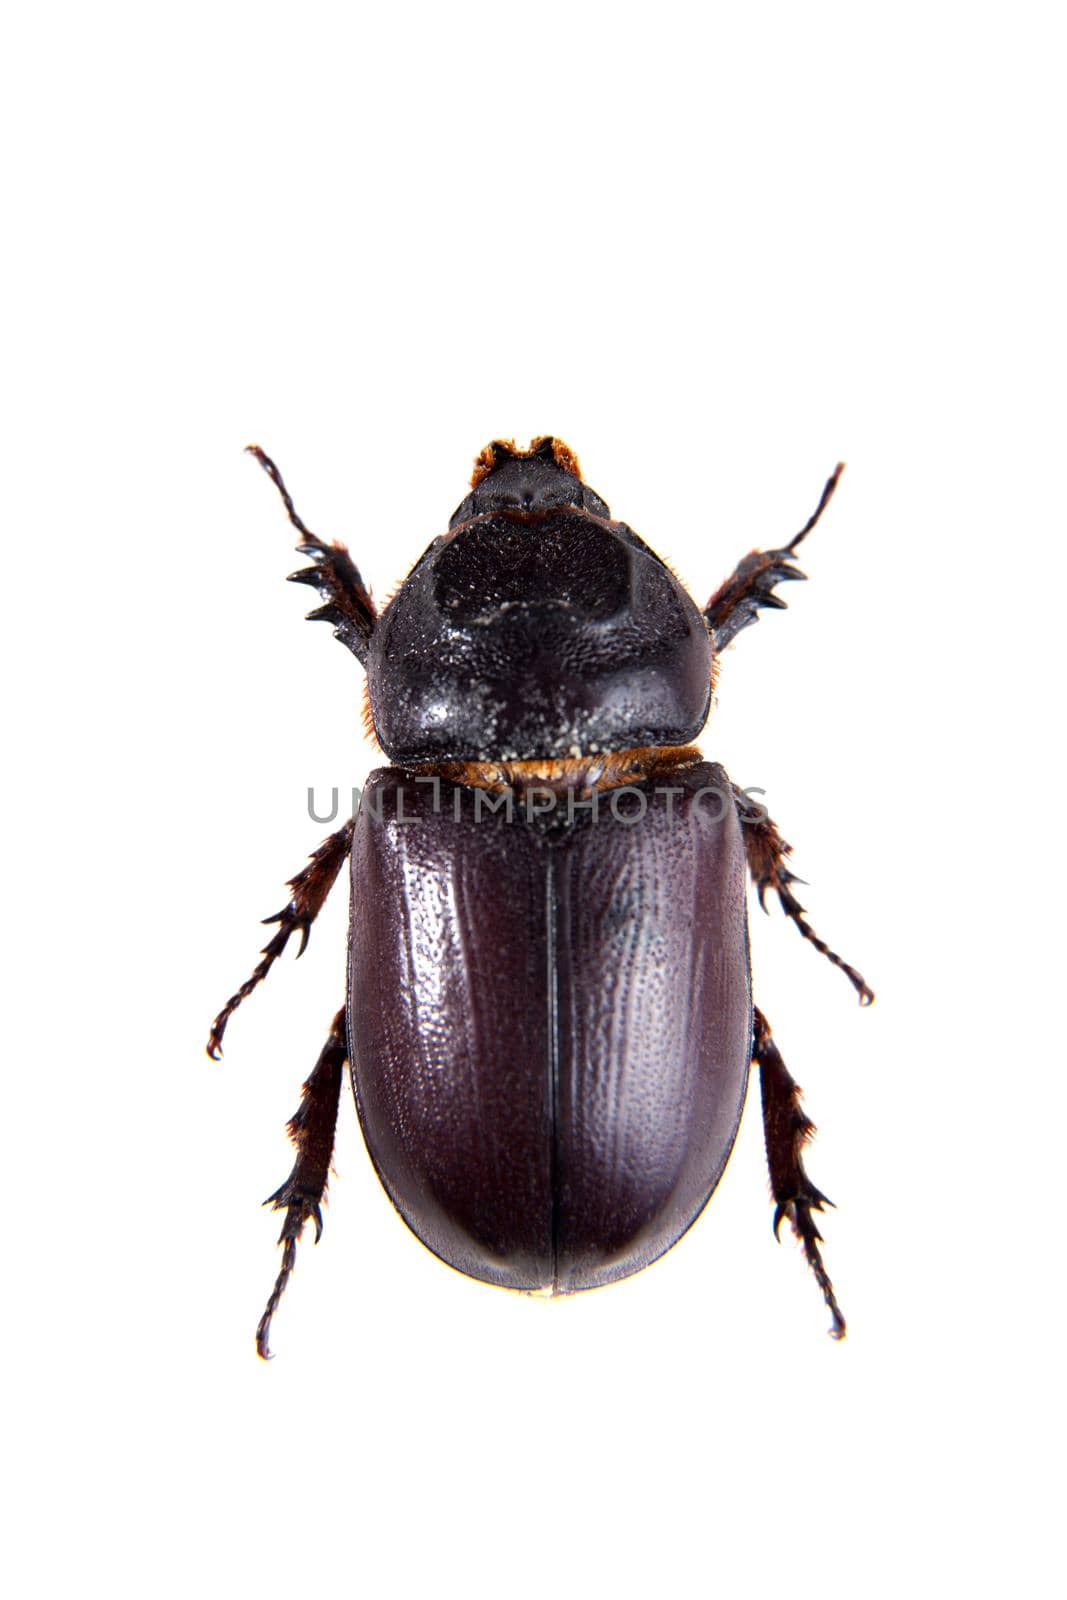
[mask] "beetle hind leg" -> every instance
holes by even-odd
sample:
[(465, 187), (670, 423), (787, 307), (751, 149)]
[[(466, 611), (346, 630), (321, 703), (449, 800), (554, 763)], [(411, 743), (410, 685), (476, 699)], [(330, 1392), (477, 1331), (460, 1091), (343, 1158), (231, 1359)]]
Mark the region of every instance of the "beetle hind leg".
[(839, 1340), (845, 1336), (846, 1323), (821, 1256), (821, 1237), (812, 1214), (833, 1203), (815, 1187), (804, 1168), (801, 1152), (815, 1130), (801, 1105), (799, 1088), (790, 1075), (763, 1014), (756, 1008), (753, 1013), (754, 1027), (753, 1060), (759, 1067), (765, 1141), (772, 1191), (775, 1202), (774, 1229), (777, 1237), (783, 1219), (790, 1221), (832, 1316), (831, 1336)]
[(328, 1038), (303, 1089), (301, 1103), (287, 1127), (298, 1152), (294, 1167), (282, 1186), (263, 1203), (286, 1213), (278, 1243), (283, 1247), (282, 1264), (256, 1332), (257, 1352), (264, 1359), (270, 1359), (269, 1339), (270, 1325), (295, 1265), (297, 1244), (309, 1220), (315, 1224), (315, 1243), (322, 1235), (321, 1205), (325, 1194), (333, 1149), (342, 1077), (348, 1058), (344, 1008), (340, 1009), (333, 1020)]

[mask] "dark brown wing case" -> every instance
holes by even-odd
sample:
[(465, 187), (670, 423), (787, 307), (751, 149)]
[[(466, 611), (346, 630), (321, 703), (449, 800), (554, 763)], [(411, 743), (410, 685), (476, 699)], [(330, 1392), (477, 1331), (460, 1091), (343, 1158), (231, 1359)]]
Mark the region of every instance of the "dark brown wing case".
[(710, 1198), (733, 1144), (747, 1081), (752, 1037), (743, 840), (727, 777), (719, 766), (701, 764), (598, 797), (597, 817), (557, 796), (553, 812), (531, 817), (517, 796), (510, 815), (487, 809), (502, 798), (390, 768), (370, 775), (354, 833), (348, 1020), (354, 1088), (366, 1142), (384, 1186), (408, 1225), (433, 1252), (465, 1274), (505, 1287), (566, 1292), (594, 1287), (639, 1271), (676, 1242)]

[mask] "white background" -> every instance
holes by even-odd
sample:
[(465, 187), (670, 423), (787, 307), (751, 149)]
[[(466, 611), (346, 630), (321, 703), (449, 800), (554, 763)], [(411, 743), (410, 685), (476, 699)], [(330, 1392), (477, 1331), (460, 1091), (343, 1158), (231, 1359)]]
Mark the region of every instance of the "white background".
[[(1062, 57), (1052, 5), (555, 5), (37, 5), (6, 26), (3, 59), (6, 808), (4, 1411), (7, 1593), (16, 1596), (820, 1595), (1060, 1593), (1062, 1042), (1057, 1023), (1062, 925), (1060, 598), (1063, 580)], [(404, 1230), (374, 1178), (346, 1095), (323, 1244), (304, 1248), (266, 1366), (251, 1339), (275, 1266), (276, 1219), (258, 1208), (291, 1163), (282, 1128), (343, 994), (345, 897), (340, 885), (298, 967), (288, 959), (231, 1026), (221, 1065), (202, 1055), (207, 1023), (256, 958), (259, 924), (325, 831), (306, 816), (306, 787), (357, 783), (376, 759), (359, 736), (360, 669), (282, 579), (297, 563), (274, 491), (240, 448), (253, 438), (277, 456), (307, 522), (350, 547), (380, 596), (442, 528), (486, 439), (544, 432), (569, 440), (593, 485), (705, 598), (746, 549), (792, 536), (838, 456), (850, 467), (802, 562), (811, 579), (730, 649), (704, 747), (743, 784), (761, 785), (795, 852), (813, 922), (879, 990), (870, 1012), (782, 919), (754, 916), (755, 991), (821, 1129), (808, 1166), (839, 1206), (826, 1220), (827, 1258), (851, 1326), (840, 1347), (793, 1242), (774, 1245), (755, 1094), (722, 1188), (700, 1224), (655, 1268), (613, 1289), (552, 1304), (494, 1291), (445, 1270)]]

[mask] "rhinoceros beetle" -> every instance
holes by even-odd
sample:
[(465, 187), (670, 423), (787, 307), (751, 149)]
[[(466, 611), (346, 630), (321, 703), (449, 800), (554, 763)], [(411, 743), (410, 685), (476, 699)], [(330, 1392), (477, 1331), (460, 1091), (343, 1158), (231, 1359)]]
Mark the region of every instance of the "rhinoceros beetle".
[(477, 457), (470, 493), (380, 612), (344, 545), (320, 541), (300, 519), (277, 467), (257, 446), (248, 447), (275, 484), (310, 564), (291, 576), (324, 597), (310, 618), (326, 621), (367, 670), (367, 723), (391, 764), (370, 774), (355, 816), (326, 840), (296, 876), (258, 966), (214, 1021), (207, 1050), (218, 1058), (227, 1021), (299, 931), (302, 943), (347, 857), (352, 885), (347, 992), (289, 1127), (297, 1152), (293, 1171), (267, 1203), (284, 1212), (281, 1267), (256, 1334), (261, 1356), (306, 1223), (319, 1234), (342, 1081), (348, 1068), (366, 1144), (387, 1193), (412, 1231), (439, 1257), (468, 1276), (511, 1289), (564, 1294), (608, 1284), (651, 1264), (689, 1229), (714, 1191), (734, 1143), (751, 1065), (758, 1065), (776, 1234), (784, 1218), (796, 1232), (841, 1337), (846, 1327), (821, 1256), (815, 1215), (828, 1202), (805, 1173), (801, 1152), (813, 1129), (764, 1015), (752, 1005), (746, 906), (746, 867), (763, 905), (770, 891), (803, 936), (844, 973), (865, 1005), (874, 998), (863, 977), (815, 935), (794, 892), (788, 845), (770, 817), (692, 745), (706, 722), (722, 649), (766, 607), (784, 607), (775, 585), (802, 577), (793, 556), (829, 504), (843, 468), (833, 473), (810, 520), (785, 547), (749, 553), (701, 611), (665, 563), (584, 483), (575, 454), (557, 438), (537, 437), (526, 450), (497, 439)]

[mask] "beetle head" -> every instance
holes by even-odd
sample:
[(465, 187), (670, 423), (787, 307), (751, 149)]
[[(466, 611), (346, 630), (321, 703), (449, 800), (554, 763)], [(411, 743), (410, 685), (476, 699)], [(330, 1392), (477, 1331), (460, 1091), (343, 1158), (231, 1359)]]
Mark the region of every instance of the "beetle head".
[(496, 440), (477, 457), (471, 492), (409, 575), (374, 627), (367, 664), (372, 717), (384, 751), (395, 761), (550, 759), (650, 745), (684, 745), (700, 731), (710, 706), (711, 646), (702, 614), (669, 569), (625, 524), (612, 521), (606, 503), (583, 483), (574, 453), (559, 440), (545, 436), (524, 451)]
[(533, 514), (571, 505), (608, 519), (610, 515), (607, 504), (583, 483), (577, 457), (564, 442), (544, 435), (533, 440), (527, 451), (518, 451), (512, 441), (496, 440), (487, 445), (476, 459), (472, 479), (472, 491), (459, 505), (450, 520), (450, 530), (478, 515), (511, 510)]

